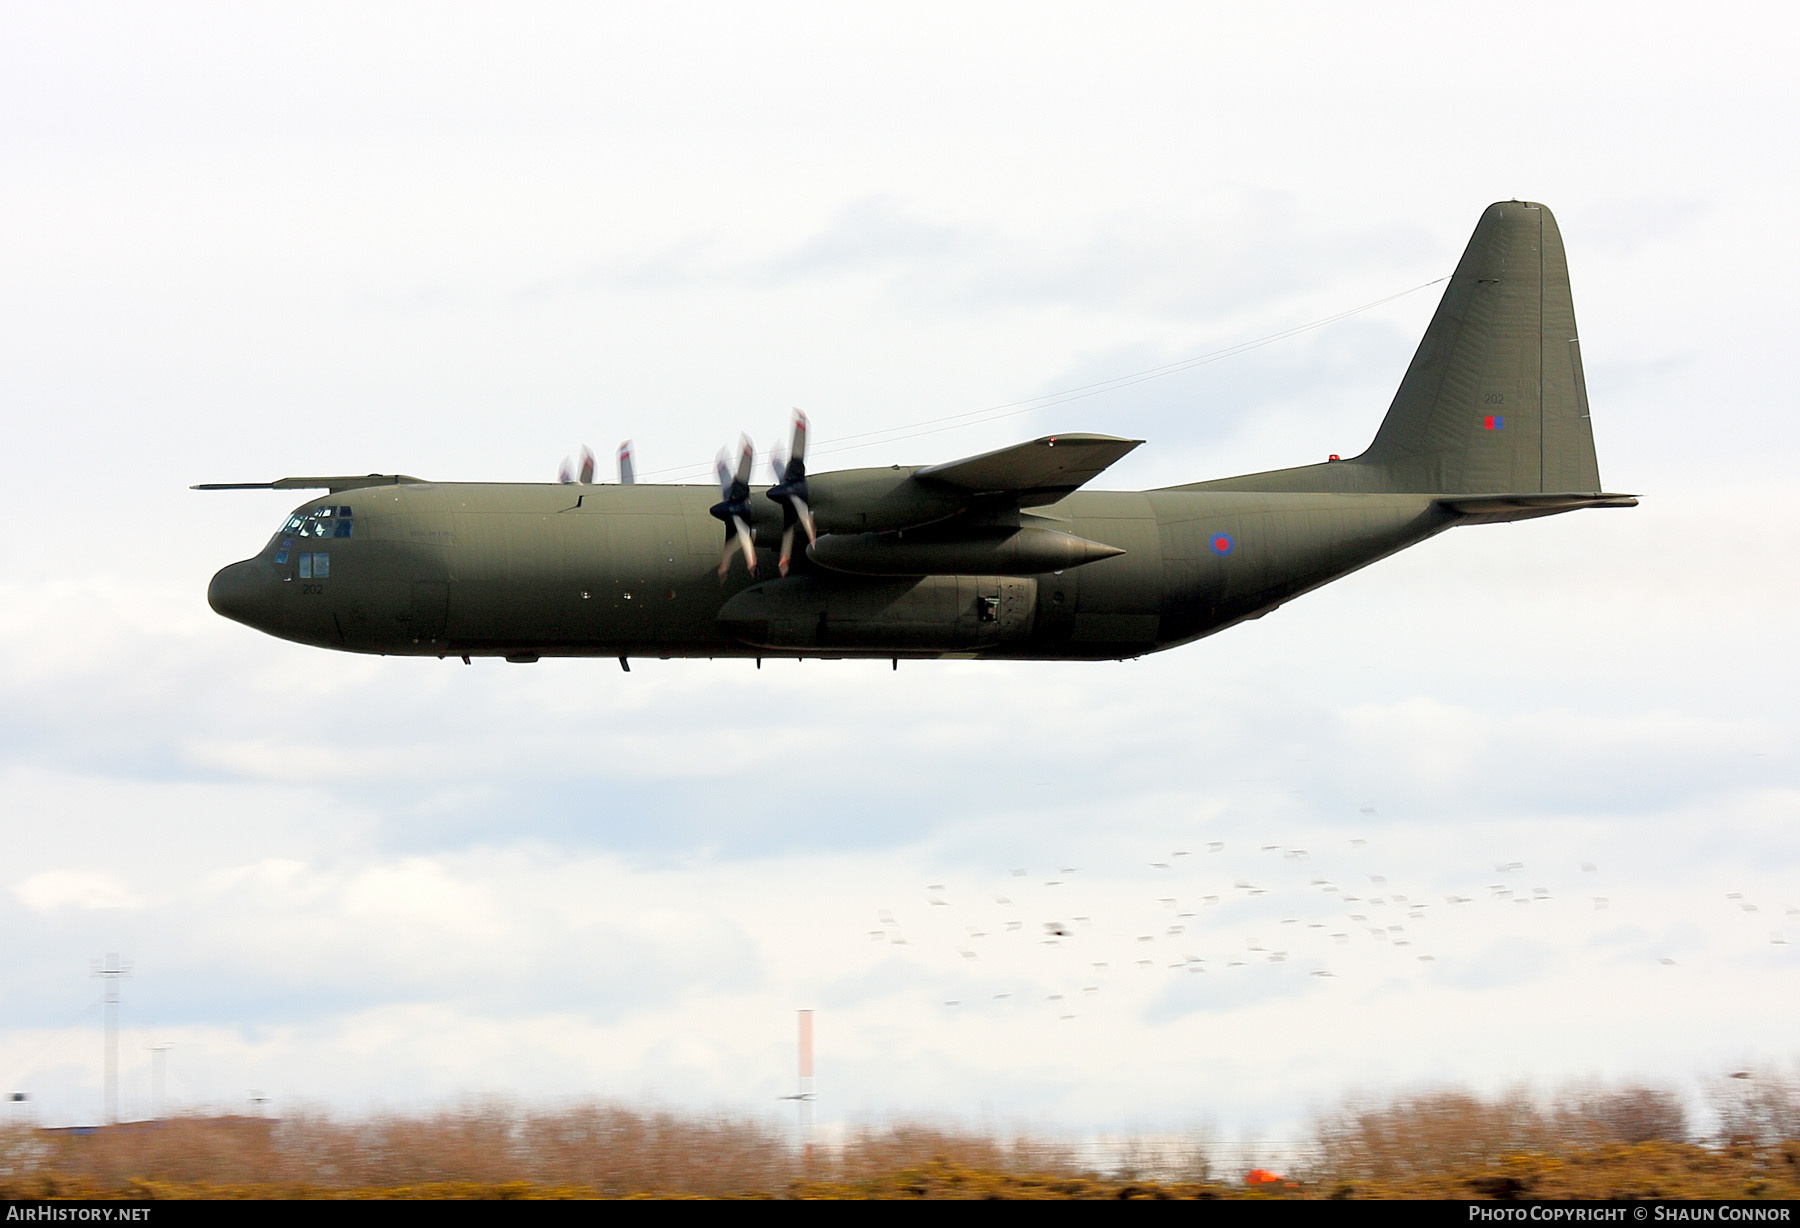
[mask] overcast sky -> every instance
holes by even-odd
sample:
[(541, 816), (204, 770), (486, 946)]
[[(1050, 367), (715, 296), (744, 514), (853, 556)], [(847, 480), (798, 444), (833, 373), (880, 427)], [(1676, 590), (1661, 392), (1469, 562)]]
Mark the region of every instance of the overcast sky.
[[(1724, 1070), (1792, 1060), (1800, 1008), (1800, 803), (1793, 612), (1800, 589), (1794, 397), (1796, 130), (1791, 19), (1779, 6), (1107, 5), (317, 5), (0, 6), (0, 465), (15, 513), (0, 550), (0, 1078), (50, 1123), (100, 1115), (100, 989), (89, 964), (110, 951), (134, 963), (123, 989), (122, 1108), (149, 1112), (149, 1045), (164, 1044), (175, 1105), (422, 1109), (485, 1093), (775, 1113), (794, 1083), (794, 1009), (817, 1008), (822, 1123), (912, 1116), (1069, 1132), (1193, 1127), (1269, 1136), (1351, 1089), (1645, 1079), (1691, 1088)], [(1436, 303), (1437, 286), (1233, 358), (1038, 411), (973, 414), (1266, 337), (1443, 278), (1487, 203), (1518, 196), (1550, 205), (1566, 238), (1603, 479), (1643, 506), (1449, 533), (1216, 639), (1125, 664), (648, 662), (461, 663), (344, 656), (274, 641), (208, 611), (210, 573), (257, 550), (291, 505), (284, 493), (195, 494), (190, 483), (383, 470), (446, 480), (550, 480), (565, 454), (631, 437), (652, 480), (695, 480), (740, 429), (767, 446), (799, 405), (814, 421), (814, 466), (936, 462), (1061, 429), (1148, 439), (1097, 485), (1132, 489), (1318, 460), (1366, 445)]]

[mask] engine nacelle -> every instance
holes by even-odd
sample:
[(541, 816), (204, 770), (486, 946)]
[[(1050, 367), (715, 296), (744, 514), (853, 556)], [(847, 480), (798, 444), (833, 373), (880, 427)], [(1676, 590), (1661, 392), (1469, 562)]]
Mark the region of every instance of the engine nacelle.
[(832, 570), (865, 575), (897, 575), (972, 574), (1028, 576), (1060, 571), (1125, 553), (1123, 549), (1044, 527), (986, 526), (966, 529), (954, 536), (940, 535), (930, 529), (909, 533), (827, 534), (806, 551), (813, 562)]
[(919, 481), (915, 476), (918, 467), (894, 467), (837, 471), (808, 477), (811, 508), (820, 534), (878, 532), (907, 529), (946, 519), (966, 509), (971, 501), (970, 492)]

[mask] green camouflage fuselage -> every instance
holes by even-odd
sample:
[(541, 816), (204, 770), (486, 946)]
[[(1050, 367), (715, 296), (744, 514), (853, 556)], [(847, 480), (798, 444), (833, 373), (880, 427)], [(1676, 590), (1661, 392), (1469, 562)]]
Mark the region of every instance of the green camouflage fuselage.
[[(368, 653), (443, 656), (945, 656), (1094, 659), (1129, 657), (1180, 644), (1261, 614), (1298, 595), (1450, 527), (1462, 518), (1423, 494), (1272, 494), (1222, 491), (1079, 492), (1020, 517), (1124, 550), (1124, 554), (1037, 576), (867, 577), (837, 574), (798, 559), (788, 579), (776, 579), (767, 559), (754, 581), (739, 560), (723, 582), (716, 575), (722, 528), (707, 512), (717, 493), (706, 487), (419, 484), (347, 490), (331, 501), (354, 508), (350, 538), (289, 541), (279, 533), (260, 555), (221, 573), (214, 605), (264, 631), (298, 642)], [(772, 632), (754, 608), (734, 622), (720, 616), (747, 589), (775, 614)], [(1010, 607), (984, 623), (974, 609), (984, 593), (1007, 596)], [(301, 553), (329, 556), (325, 578), (299, 576)], [(779, 520), (756, 525), (765, 550), (779, 534)]]

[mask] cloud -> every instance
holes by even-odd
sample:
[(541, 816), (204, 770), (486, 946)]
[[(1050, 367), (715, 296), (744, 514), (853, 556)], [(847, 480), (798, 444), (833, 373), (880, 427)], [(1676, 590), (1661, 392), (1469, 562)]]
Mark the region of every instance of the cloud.
[(41, 913), (67, 907), (90, 909), (137, 909), (144, 903), (139, 897), (107, 874), (81, 871), (45, 871), (30, 876), (14, 887), (14, 894), (28, 907)]

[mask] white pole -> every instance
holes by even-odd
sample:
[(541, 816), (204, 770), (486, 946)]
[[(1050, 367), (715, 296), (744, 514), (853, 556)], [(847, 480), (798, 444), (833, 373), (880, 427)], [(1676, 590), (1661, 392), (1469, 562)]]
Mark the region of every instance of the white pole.
[(105, 980), (105, 1047), (103, 1071), (104, 1125), (118, 1125), (117, 1063), (117, 1017), (119, 1001), (118, 979), (130, 975), (130, 964), (122, 962), (116, 953), (109, 953), (104, 962), (94, 965), (93, 974)]

